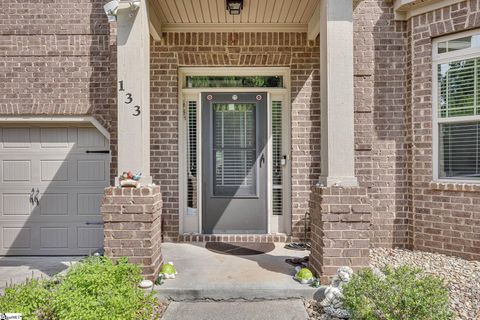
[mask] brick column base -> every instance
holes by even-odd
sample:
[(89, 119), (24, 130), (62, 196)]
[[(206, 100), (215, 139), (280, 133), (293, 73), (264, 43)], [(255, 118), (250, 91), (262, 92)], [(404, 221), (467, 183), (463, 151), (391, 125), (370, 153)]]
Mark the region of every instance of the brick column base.
[(162, 203), (160, 189), (159, 185), (152, 187), (128, 188), (109, 187), (105, 189), (105, 193), (101, 210), (103, 216), (104, 226), (104, 248), (106, 256), (115, 259), (122, 257), (127, 257), (130, 262), (141, 265), (144, 278), (154, 281), (158, 275), (160, 267), (162, 263), (161, 246), (161, 218)]
[(340, 266), (349, 266), (356, 270), (369, 265), (369, 247), (370, 241), (369, 232), (372, 208), (365, 188), (355, 187), (346, 188), (336, 187), (313, 187), (310, 205), (311, 221), (311, 243), (310, 266), (320, 278), (322, 284), (328, 284)]

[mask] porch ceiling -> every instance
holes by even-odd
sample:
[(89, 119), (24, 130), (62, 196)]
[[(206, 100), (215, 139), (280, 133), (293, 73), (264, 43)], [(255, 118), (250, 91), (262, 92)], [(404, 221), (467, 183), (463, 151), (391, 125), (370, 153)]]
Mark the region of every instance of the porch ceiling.
[(244, 0), (244, 5), (241, 14), (233, 16), (228, 13), (225, 6), (225, 0), (149, 0), (151, 22), (158, 33), (172, 31), (206, 32), (211, 31), (276, 31), (305, 32), (309, 31), (309, 23), (314, 29), (319, 11), (319, 0)]

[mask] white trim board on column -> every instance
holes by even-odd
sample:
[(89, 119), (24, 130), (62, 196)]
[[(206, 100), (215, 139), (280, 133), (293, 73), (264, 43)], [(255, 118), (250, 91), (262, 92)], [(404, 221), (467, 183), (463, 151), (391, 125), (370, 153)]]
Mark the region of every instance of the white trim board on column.
[(144, 185), (152, 183), (152, 178), (150, 174), (150, 33), (147, 3), (141, 0), (137, 7), (120, 8), (117, 12), (117, 93), (118, 97), (117, 102), (118, 136), (117, 148), (118, 156), (118, 172), (129, 171), (142, 173), (141, 181)]
[(357, 186), (358, 182), (355, 176), (354, 125), (354, 96), (353, 79), (354, 75), (353, 58), (353, 8), (351, 0), (322, 0), (319, 13), (320, 25), (320, 43), (321, 127), (321, 176), (318, 182), (325, 186)]

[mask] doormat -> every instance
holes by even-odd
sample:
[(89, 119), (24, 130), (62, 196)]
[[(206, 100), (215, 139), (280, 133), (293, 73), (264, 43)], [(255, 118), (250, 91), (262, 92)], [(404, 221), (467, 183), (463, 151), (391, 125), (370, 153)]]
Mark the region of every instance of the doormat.
[(210, 251), (221, 254), (230, 255), (255, 255), (264, 254), (274, 250), (276, 244), (272, 243), (253, 243), (255, 242), (247, 243), (237, 243), (215, 242), (207, 242), (205, 247)]

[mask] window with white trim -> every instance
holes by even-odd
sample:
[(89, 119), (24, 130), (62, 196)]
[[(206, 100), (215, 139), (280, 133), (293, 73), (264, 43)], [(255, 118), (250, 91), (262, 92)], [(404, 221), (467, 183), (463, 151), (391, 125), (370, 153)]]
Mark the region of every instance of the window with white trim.
[(434, 88), (434, 110), (433, 115), (434, 131), (434, 179), (447, 180), (480, 182), (480, 30), (435, 40), (433, 48)]

